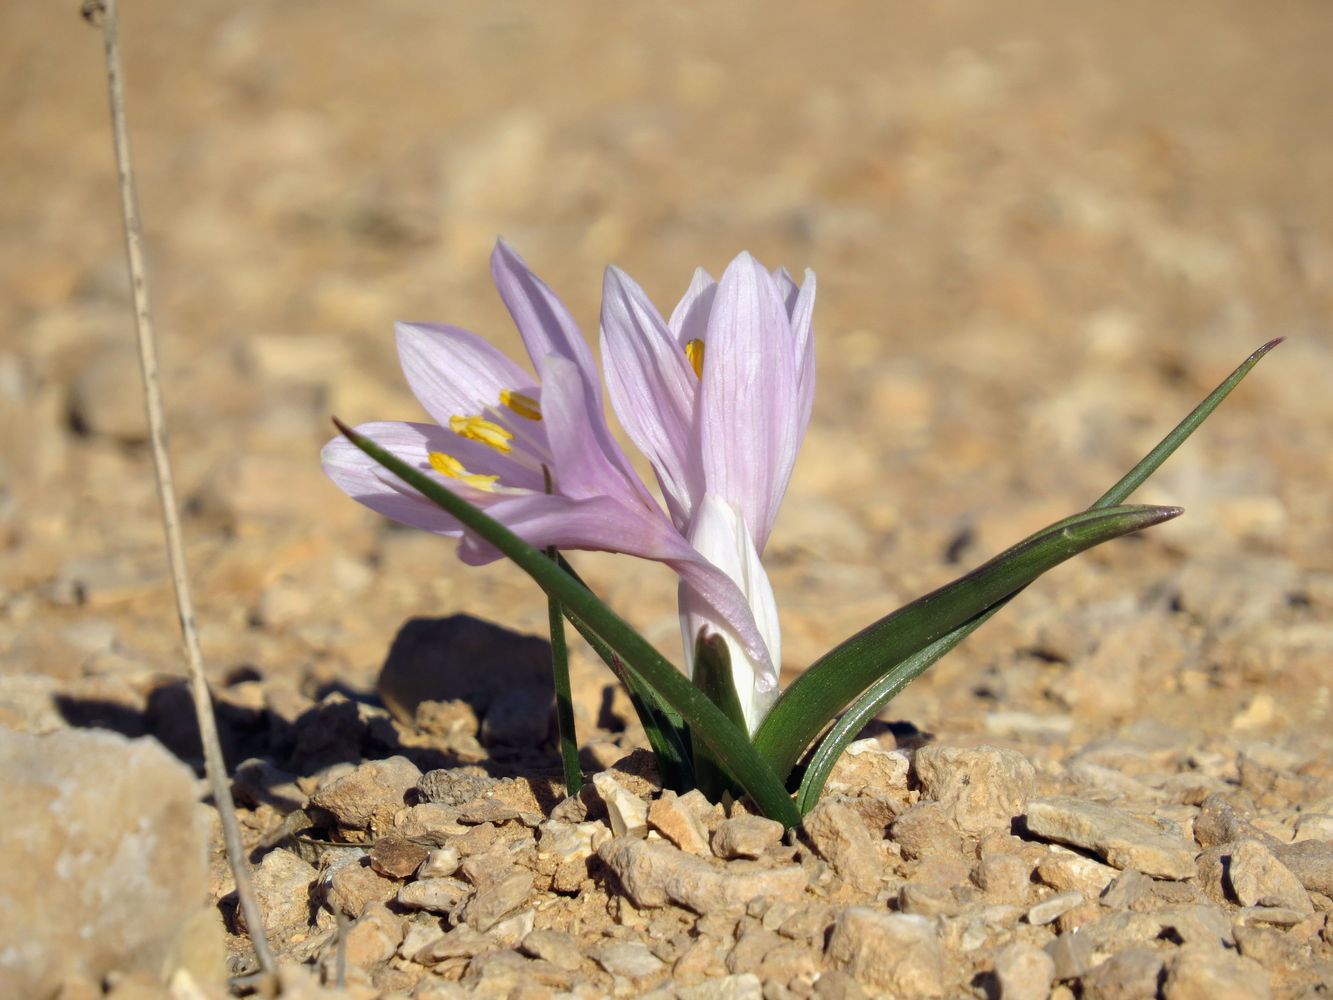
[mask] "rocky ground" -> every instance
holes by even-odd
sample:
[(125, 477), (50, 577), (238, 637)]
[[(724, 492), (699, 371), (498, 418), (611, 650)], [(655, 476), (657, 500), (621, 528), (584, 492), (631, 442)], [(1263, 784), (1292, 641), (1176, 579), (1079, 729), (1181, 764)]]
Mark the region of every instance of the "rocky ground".
[[(341, 978), (352, 996), (1002, 997), (1303, 997), (1333, 992), (1333, 578), (1329, 427), (1333, 425), (1333, 121), (1333, 10), (1319, 1), (943, 4), (683, 5), (178, 4), (147, 0), (124, 9), (130, 104), (175, 456), (206, 656), (286, 997), (325, 996)], [(789, 674), (851, 631), (1096, 497), (1254, 347), (1278, 334), (1289, 338), (1135, 499), (1186, 506), (1184, 518), (1078, 559), (1039, 583), (888, 707), (795, 839), (759, 818), (658, 789), (628, 703), (585, 649), (575, 649), (576, 700), (588, 789), (570, 800), (559, 786), (548, 726), (539, 593), (507, 567), (463, 568), (443, 542), (391, 527), (338, 494), (317, 467), (331, 412), (351, 421), (418, 416), (392, 354), (393, 319), (454, 321), (518, 348), (486, 273), (496, 234), (509, 238), (593, 332), (603, 266), (621, 264), (667, 309), (700, 263), (717, 273), (738, 250), (819, 274), (817, 396), (813, 423), (767, 557), (782, 613)], [(0, 811), (0, 996), (200, 997), (245, 988), (249, 950), (197, 766), (134, 364), (97, 36), (68, 5), (19, 0), (0, 7), (0, 164)], [(595, 589), (675, 656), (674, 589), (666, 572), (598, 555), (575, 560)]]

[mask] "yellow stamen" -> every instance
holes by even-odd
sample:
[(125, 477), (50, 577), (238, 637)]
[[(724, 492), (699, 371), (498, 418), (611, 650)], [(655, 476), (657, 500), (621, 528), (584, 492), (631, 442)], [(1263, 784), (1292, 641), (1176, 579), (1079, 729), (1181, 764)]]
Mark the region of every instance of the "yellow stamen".
[(500, 391), (500, 402), (519, 416), (532, 421), (540, 421), (542, 417), (539, 403), (530, 397), (516, 391), (506, 389)]
[(686, 356), (694, 371), (697, 378), (701, 379), (704, 359), (704, 342), (700, 339), (696, 338), (688, 341), (684, 348)]
[(493, 490), (495, 484), (498, 479), (498, 475), (470, 474), (456, 458), (441, 452), (430, 452), (427, 457), (433, 469), (447, 477), (457, 479), (472, 487), (486, 491)]
[(509, 442), (513, 438), (513, 434), (503, 427), (480, 416), (465, 417), (454, 416), (450, 418), (450, 429), (461, 436), (487, 445), (505, 454), (511, 450)]

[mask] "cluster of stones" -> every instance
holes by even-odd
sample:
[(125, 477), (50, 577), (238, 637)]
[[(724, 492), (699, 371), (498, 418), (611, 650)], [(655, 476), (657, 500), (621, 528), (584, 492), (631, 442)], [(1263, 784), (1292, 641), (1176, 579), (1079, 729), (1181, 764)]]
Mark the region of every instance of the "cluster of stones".
[(866, 742), (847, 755), (797, 838), (787, 839), (777, 822), (658, 789), (637, 757), (596, 775), (586, 793), (544, 813), (531, 784), (449, 770), (420, 775), (404, 758), (362, 765), (316, 790), (308, 811), (335, 825), (341, 838), (367, 843), (326, 853), (318, 872), (280, 851), (264, 862), (269, 896), (305, 903), (304, 885), (323, 886), (325, 906), (357, 920), (341, 941), (302, 908), (282, 931), (306, 935), (311, 955), (328, 965), (340, 948), (369, 988), (503, 995), (520, 986), (551, 992), (725, 996), (950, 996), (980, 988), (1002, 998), (1044, 997), (1075, 986), (1082, 997), (1261, 997), (1304, 966), (1313, 981), (1327, 970), (1333, 853), (1327, 813), (1307, 812), (1285, 839), (1246, 820), (1246, 793), (1197, 773), (1191, 786), (1139, 808), (1059, 793), (1039, 796), (1035, 768), (1015, 751), (924, 747), (910, 756)]
[[(283, 995), (320, 997), (341, 980), (352, 997), (452, 997), (643, 996), (688, 998), (931, 997), (1236, 998), (1295, 996), (1327, 986), (1333, 973), (1333, 804), (1317, 772), (1274, 771), (1257, 758), (1241, 758), (1241, 777), (1226, 779), (1203, 768), (1155, 782), (1118, 776), (1119, 802), (1087, 783), (1112, 780), (1086, 759), (1047, 776), (1012, 749), (926, 746), (909, 753), (866, 741), (853, 745), (835, 770), (823, 799), (793, 834), (769, 819), (659, 788), (643, 750), (596, 774), (578, 796), (559, 799), (550, 785), (524, 778), (493, 778), (476, 767), (423, 772), (404, 756), (337, 766), (310, 780), (255, 763), (240, 769), (238, 791), (292, 806), (256, 871), (269, 936), (283, 956)], [(13, 738), (9, 756), (42, 764), (9, 790), (14, 828), (41, 810), (57, 878), (43, 890), (86, 910), (89, 887), (105, 883), (106, 858), (78, 849), (83, 812), (97, 809), (127, 887), (121, 902), (133, 909), (143, 888), (167, 916), (152, 942), (130, 941), (163, 971), (178, 963), (174, 996), (187, 969), (172, 928), (198, 909), (203, 868), (172, 870), (161, 849), (202, 856), (203, 834), (191, 816), (189, 776), (149, 741), (64, 734)], [(159, 813), (127, 795), (150, 818), (117, 835), (106, 782), (70, 782), (61, 753), (90, 738), (107, 769), (157, 768)], [(118, 961), (112, 937), (126, 926), (105, 928), (90, 975)], [(1282, 800), (1302, 803), (1282, 819), (1255, 804), (1281, 787)], [(194, 962), (189, 996), (212, 996), (206, 965)], [(82, 945), (71, 938), (60, 956), (67, 972)], [(67, 822), (50, 824), (52, 788)], [(226, 877), (215, 868), (214, 893), (227, 893)]]

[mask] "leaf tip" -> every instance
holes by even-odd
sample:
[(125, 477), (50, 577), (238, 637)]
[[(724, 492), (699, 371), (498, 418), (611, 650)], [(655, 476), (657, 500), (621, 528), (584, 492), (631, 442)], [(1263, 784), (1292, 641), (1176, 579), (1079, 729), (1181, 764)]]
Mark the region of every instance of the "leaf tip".
[(1251, 358), (1256, 361), (1264, 356), (1287, 339), (1285, 336), (1279, 336), (1267, 342), (1253, 352)]
[(355, 435), (355, 432), (335, 415), (330, 418), (337, 430), (342, 434), (350, 439)]

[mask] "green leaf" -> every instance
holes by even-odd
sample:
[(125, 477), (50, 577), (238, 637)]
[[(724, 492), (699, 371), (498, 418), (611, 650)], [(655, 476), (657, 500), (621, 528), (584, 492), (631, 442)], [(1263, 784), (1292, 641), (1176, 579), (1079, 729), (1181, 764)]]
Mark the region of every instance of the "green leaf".
[[(597, 655), (601, 658), (624, 688), (639, 719), (656, 759), (659, 777), (665, 786), (681, 793), (695, 787), (687, 730), (681, 717), (660, 699), (653, 690), (627, 671), (616, 653), (591, 630), (580, 629), (580, 623), (571, 620)], [(559, 565), (572, 579), (587, 590), (591, 590), (562, 554), (558, 559)]]
[[(582, 787), (582, 774), (578, 759), (578, 748), (566, 643), (562, 605), (556, 597), (548, 597), (548, 614), (552, 669), (555, 693), (558, 740), (567, 794), (574, 796)], [(550, 548), (547, 554), (552, 561), (558, 558), (556, 549)]]
[(1176, 517), (1183, 511), (1172, 507), (1125, 506), (1086, 512), (1061, 520), (1016, 545), (965, 576), (901, 608), (857, 633), (811, 665), (779, 698), (755, 734), (754, 745), (777, 773), (786, 776), (811, 742), (835, 716), (856, 699), (889, 668), (931, 644), (1055, 566), (1095, 545)]
[(895, 665), (864, 692), (833, 725), (810, 757), (800, 783), (797, 799), (797, 807), (803, 816), (817, 803), (828, 777), (844, 750), (889, 701), (975, 630), (1012, 598), (1007, 598), (978, 616)]
[[(938, 640), (895, 665), (861, 695), (834, 725), (811, 756), (799, 788), (797, 806), (803, 815), (815, 804), (834, 765), (845, 748), (903, 687), (948, 653), (1013, 599), (1015, 592)], [(1183, 420), (1118, 482), (1091, 506), (1089, 510), (1105, 509), (1121, 503), (1162, 465), (1165, 461), (1203, 422), (1261, 359), (1283, 340), (1279, 337), (1258, 348), (1220, 384)]]
[(651, 688), (689, 724), (693, 738), (702, 741), (738, 784), (753, 798), (764, 814), (792, 828), (801, 820), (782, 782), (736, 726), (647, 641), (588, 590), (536, 548), (425, 473), (403, 461), (335, 418), (335, 427), (359, 449), (457, 519), (465, 527), (498, 549), (534, 580), (550, 596), (561, 601), (566, 615), (581, 632), (586, 628), (616, 654), (630, 675)]
[[(693, 683), (742, 731), (747, 731), (743, 712), (732, 675), (730, 655), (725, 642), (720, 635), (705, 635), (702, 630), (696, 642), (693, 675)], [(719, 802), (725, 792), (735, 796), (735, 787), (704, 745), (695, 745), (694, 750), (694, 771), (700, 788), (710, 801)]]
[(1120, 504), (1157, 470), (1165, 461), (1204, 421), (1267, 353), (1280, 344), (1286, 338), (1276, 338), (1257, 349), (1238, 367), (1128, 473), (1088, 509), (1101, 509)]

